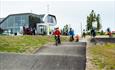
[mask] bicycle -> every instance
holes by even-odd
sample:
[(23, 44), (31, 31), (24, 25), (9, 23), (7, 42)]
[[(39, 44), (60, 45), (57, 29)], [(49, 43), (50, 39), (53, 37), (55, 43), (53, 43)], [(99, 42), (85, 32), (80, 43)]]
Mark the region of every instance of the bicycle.
[(58, 37), (56, 34), (55, 39), (55, 45), (57, 46), (59, 44)]

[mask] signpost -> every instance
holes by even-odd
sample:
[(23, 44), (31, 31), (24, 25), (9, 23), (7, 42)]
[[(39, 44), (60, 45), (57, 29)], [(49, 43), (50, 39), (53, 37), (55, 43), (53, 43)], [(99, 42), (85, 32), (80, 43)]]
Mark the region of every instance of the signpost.
[(93, 21), (92, 24), (93, 28), (96, 29), (97, 27), (97, 21)]

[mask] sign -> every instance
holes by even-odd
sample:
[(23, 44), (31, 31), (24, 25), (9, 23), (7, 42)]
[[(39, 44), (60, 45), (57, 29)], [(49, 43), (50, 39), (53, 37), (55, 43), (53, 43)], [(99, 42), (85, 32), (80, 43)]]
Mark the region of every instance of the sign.
[(92, 23), (93, 28), (97, 28), (97, 21), (95, 21), (93, 22)]

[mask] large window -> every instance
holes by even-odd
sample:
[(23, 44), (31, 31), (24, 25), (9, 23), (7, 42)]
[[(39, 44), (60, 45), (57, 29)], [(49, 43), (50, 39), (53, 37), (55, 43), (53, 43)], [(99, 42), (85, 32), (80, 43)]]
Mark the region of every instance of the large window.
[(47, 20), (47, 22), (51, 25), (55, 25), (56, 24), (56, 20), (55, 16), (48, 15)]
[(47, 32), (47, 30), (46, 26), (42, 25), (40, 25), (37, 27), (39, 32), (38, 33), (42, 35), (45, 35)]
[(21, 16), (16, 16), (15, 19), (15, 26), (17, 26), (17, 27), (21, 25)]
[(26, 22), (26, 18), (27, 17), (23, 16), (21, 18), (21, 23), (23, 26)]
[(15, 33), (20, 31), (20, 27), (21, 27), (28, 24), (28, 15), (11, 15), (13, 16), (8, 16), (7, 20), (6, 18), (4, 22), (2, 22), (2, 24), (0, 26), (1, 28), (7, 31), (11, 32), (12, 33), (10, 34)]
[(14, 22), (14, 18), (15, 17), (11, 16), (7, 19), (7, 23), (8, 27), (7, 25), (8, 28), (13, 27)]
[(52, 16), (48, 16), (48, 18), (47, 22), (50, 23), (54, 23), (54, 20)]
[(24, 16), (15, 16), (15, 25), (18, 27), (23, 26), (26, 22), (26, 17)]

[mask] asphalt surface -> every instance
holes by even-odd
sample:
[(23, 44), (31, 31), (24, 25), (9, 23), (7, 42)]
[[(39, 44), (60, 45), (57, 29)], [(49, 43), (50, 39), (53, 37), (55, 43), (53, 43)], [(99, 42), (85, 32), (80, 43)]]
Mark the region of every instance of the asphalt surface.
[(90, 42), (95, 43), (115, 43), (115, 38), (92, 38), (90, 41)]
[(57, 46), (51, 45), (45, 46), (38, 51), (34, 54), (30, 55), (25, 54), (21, 54), (7, 53), (0, 53), (0, 70), (85, 70), (86, 62), (86, 43), (84, 42), (74, 43), (76, 42), (72, 43), (67, 42)]

